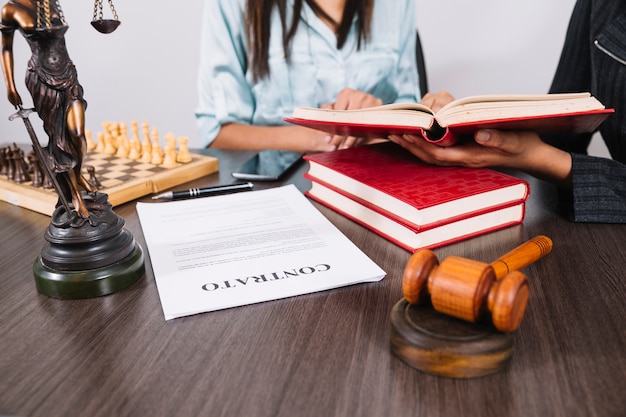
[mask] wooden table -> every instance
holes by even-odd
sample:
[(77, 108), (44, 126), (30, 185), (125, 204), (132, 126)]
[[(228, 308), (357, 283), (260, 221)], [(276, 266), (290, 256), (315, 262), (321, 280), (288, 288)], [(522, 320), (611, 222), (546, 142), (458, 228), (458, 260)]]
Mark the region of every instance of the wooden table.
[[(0, 414), (19, 416), (287, 416), (291, 417), (366, 416), (623, 416), (626, 410), (626, 310), (625, 305), (626, 225), (573, 224), (556, 214), (557, 197), (550, 185), (525, 177), (532, 185), (524, 224), (435, 250), (440, 260), (451, 254), (489, 262), (536, 234), (546, 234), (554, 240), (554, 250), (547, 257), (524, 269), (530, 280), (531, 295), (525, 317), (516, 334), (513, 358), (503, 371), (488, 377), (460, 380), (438, 377), (412, 369), (390, 353), (389, 312), (401, 296), (401, 278), (409, 253), (322, 206), (316, 205), (333, 223), (387, 272), (386, 278), (378, 282), (165, 321), (148, 256), (146, 260), (146, 275), (131, 287), (107, 297), (73, 301), (52, 299), (37, 293), (31, 269), (41, 248), (48, 217), (0, 202)], [(196, 186), (231, 182), (230, 173), (250, 153), (207, 151), (220, 159), (220, 173), (192, 183)], [(143, 248), (145, 244), (133, 202), (115, 209)], [(304, 191), (309, 185), (300, 175), (307, 169), (304, 163), (288, 180)]]

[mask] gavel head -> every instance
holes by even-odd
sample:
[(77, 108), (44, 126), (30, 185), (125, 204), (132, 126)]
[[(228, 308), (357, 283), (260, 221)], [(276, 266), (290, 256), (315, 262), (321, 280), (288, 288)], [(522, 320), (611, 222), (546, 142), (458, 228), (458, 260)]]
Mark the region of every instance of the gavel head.
[(402, 284), (404, 298), (411, 304), (418, 304), (430, 301), (436, 311), (471, 322), (476, 322), (491, 315), (491, 321), (498, 331), (509, 332), (514, 331), (520, 324), (524, 314), (528, 298), (528, 284), (525, 275), (518, 271), (510, 272), (501, 279), (497, 279), (493, 267), (489, 264), (454, 256), (450, 256), (440, 263), (434, 253), (429, 250), (419, 250), (412, 255), (405, 268)]

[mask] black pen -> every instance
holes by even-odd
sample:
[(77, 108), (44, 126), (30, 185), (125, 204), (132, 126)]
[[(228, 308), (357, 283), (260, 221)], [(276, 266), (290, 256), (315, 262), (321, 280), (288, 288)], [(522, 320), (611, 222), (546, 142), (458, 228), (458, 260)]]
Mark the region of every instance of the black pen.
[(152, 199), (164, 199), (173, 200), (189, 198), (203, 197), (225, 192), (233, 192), (253, 189), (253, 184), (250, 182), (247, 183), (215, 186), (203, 188), (193, 188), (183, 191), (170, 191), (152, 197)]

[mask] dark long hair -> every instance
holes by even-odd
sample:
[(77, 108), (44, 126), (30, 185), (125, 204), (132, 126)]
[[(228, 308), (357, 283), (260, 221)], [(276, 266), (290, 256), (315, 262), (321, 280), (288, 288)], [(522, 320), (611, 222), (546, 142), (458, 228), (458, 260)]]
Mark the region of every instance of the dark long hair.
[(289, 49), (290, 43), (296, 32), (302, 7), (304, 1), (312, 8), (315, 13), (327, 20), (334, 23), (337, 36), (337, 48), (341, 49), (344, 45), (354, 18), (358, 16), (358, 38), (357, 49), (369, 37), (369, 33), (374, 0), (346, 0), (343, 16), (341, 22), (334, 22), (317, 4), (315, 0), (295, 0), (292, 19), (288, 26), (286, 20), (286, 6), (287, 0), (247, 0), (246, 13), (246, 31), (249, 50), (248, 63), (252, 71), (255, 80), (262, 79), (270, 74), (268, 59), (271, 14), (275, 6), (278, 10), (283, 30), (283, 47), (286, 58), (289, 62)]

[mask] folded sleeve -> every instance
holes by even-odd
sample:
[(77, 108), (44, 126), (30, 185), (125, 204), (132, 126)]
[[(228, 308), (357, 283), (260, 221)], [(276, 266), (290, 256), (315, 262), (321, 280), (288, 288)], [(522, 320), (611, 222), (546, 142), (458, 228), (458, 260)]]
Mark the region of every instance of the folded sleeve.
[(204, 6), (202, 22), (200, 60), (198, 76), (198, 103), (195, 114), (203, 146), (209, 146), (218, 134), (222, 125), (229, 123), (250, 123), (254, 110), (254, 101), (249, 83), (246, 78), (247, 60), (244, 15), (244, 0), (206, 0)]

